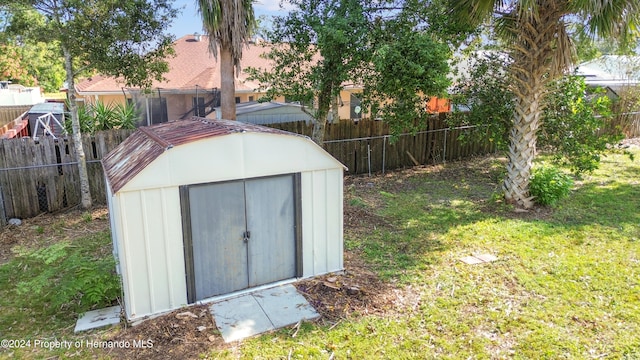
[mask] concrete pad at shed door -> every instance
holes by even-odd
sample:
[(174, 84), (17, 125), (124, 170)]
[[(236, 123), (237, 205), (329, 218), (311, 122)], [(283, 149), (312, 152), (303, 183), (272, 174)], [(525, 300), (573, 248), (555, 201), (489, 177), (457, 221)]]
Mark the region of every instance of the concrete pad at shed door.
[(117, 324), (120, 322), (121, 306), (112, 306), (112, 307), (96, 310), (86, 312), (83, 316), (79, 317), (75, 326), (74, 333)]
[(214, 303), (209, 307), (218, 328), (226, 342), (236, 341), (296, 323), (301, 320), (311, 320), (320, 316), (316, 311), (296, 289), (293, 285), (290, 284), (258, 291), (233, 298)]

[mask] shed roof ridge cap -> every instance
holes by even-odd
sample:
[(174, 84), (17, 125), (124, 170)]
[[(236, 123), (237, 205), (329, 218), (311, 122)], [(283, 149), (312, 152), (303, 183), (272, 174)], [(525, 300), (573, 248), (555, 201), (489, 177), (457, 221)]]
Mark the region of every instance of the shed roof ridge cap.
[(168, 150), (172, 148), (174, 144), (172, 144), (166, 140), (157, 133), (150, 128), (148, 127), (140, 127), (138, 130), (140, 131), (147, 137), (155, 142), (159, 145)]

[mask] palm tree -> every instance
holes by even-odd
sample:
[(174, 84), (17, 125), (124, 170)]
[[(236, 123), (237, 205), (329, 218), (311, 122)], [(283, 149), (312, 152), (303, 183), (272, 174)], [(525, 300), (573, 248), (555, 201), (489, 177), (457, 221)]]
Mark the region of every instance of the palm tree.
[(583, 27), (591, 36), (612, 37), (626, 36), (631, 29), (637, 29), (640, 10), (640, 1), (636, 0), (462, 0), (453, 2), (456, 16), (476, 26), (488, 19), (495, 19), (497, 33), (505, 39), (512, 61), (509, 71), (511, 78), (512, 89), (516, 96), (516, 100), (508, 154), (507, 176), (503, 185), (506, 200), (524, 208), (532, 208), (533, 202), (529, 192), (529, 177), (536, 149), (537, 131), (540, 127), (541, 101), (545, 93), (547, 83), (560, 77), (571, 64), (574, 58), (572, 45), (566, 25), (571, 22), (578, 22), (587, 25)]
[(254, 0), (198, 0), (197, 4), (203, 21), (203, 28), (209, 36), (209, 51), (218, 60), (218, 48), (220, 55), (221, 87), (221, 105), (222, 119), (236, 120), (235, 93), (235, 76), (241, 72), (240, 63), (243, 47), (256, 27), (255, 17), (252, 4)]

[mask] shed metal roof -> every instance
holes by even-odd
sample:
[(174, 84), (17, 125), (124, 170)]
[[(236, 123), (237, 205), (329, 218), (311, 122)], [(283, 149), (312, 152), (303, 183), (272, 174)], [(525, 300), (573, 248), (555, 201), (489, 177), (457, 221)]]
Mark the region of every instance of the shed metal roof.
[(296, 134), (267, 127), (226, 120), (212, 120), (194, 116), (190, 119), (174, 121), (140, 128), (102, 159), (102, 163), (105, 174), (113, 193), (119, 190), (164, 152), (174, 147), (204, 139), (238, 133), (264, 133), (284, 135), (303, 136)]
[(64, 104), (62, 103), (48, 102), (50, 103), (41, 103), (33, 105), (28, 112), (30, 114), (45, 114), (47, 113), (60, 114), (64, 113)]

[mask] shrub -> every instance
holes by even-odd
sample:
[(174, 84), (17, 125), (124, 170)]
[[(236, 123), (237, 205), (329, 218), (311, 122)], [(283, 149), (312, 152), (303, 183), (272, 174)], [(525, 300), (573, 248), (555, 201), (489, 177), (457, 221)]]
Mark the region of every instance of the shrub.
[(541, 205), (554, 205), (555, 203), (569, 194), (570, 189), (573, 185), (573, 179), (568, 175), (563, 173), (555, 167), (551, 166), (546, 166), (538, 168), (534, 168), (530, 181), (530, 192), (536, 202)]
[[(97, 101), (97, 102), (78, 107), (78, 113), (81, 133), (86, 134), (93, 134), (98, 131), (114, 129), (134, 129), (136, 124), (140, 117), (135, 105), (127, 103), (126, 105), (113, 103), (105, 104), (103, 102)], [(68, 134), (72, 134), (71, 115), (67, 114), (64, 126)]]

